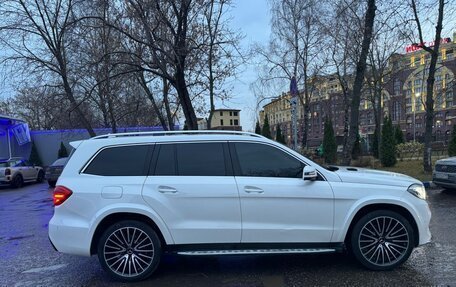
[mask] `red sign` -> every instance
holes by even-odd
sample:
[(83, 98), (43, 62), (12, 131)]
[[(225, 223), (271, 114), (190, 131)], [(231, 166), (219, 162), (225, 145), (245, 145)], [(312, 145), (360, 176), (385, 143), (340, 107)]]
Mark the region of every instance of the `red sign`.
[[(416, 51), (421, 50), (423, 46), (432, 47), (435, 45), (435, 41), (430, 41), (432, 42), (426, 42), (419, 44), (414, 44), (407, 46), (406, 47), (406, 53), (408, 53)], [(451, 39), (449, 38), (442, 38), (440, 42), (442, 44), (451, 42)]]

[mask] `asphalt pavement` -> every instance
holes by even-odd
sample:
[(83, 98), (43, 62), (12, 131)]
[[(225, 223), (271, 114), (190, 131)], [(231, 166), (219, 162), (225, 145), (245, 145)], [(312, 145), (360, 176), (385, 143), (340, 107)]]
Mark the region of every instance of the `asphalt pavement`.
[[(431, 225), (433, 239), (431, 243), (415, 249), (410, 258), (404, 265), (392, 271), (384, 272), (369, 271), (361, 267), (354, 259), (344, 254), (306, 255), (287, 255), (208, 257), (165, 256), (162, 261), (158, 270), (151, 278), (133, 286), (231, 286), (312, 286), (316, 285), (349, 286), (420, 286), (443, 285), (456, 286), (456, 193), (431, 188), (428, 192), (430, 206), (433, 214)], [(61, 254), (53, 250), (48, 240), (47, 233), (48, 222), (53, 213), (52, 200), (52, 190), (45, 184), (29, 184), (20, 189), (0, 188), (0, 286), (125, 286), (129, 284), (113, 282), (102, 270), (96, 256), (83, 257)]]

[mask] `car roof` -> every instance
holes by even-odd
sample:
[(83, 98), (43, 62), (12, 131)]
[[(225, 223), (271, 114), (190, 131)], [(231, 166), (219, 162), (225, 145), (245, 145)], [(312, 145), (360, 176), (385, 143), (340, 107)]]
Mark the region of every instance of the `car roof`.
[(69, 143), (74, 147), (78, 147), (82, 142), (90, 143), (102, 146), (106, 145), (129, 144), (154, 143), (173, 142), (185, 142), (218, 141), (254, 141), (269, 142), (270, 140), (260, 135), (248, 132), (224, 131), (179, 131), (175, 132), (145, 132), (131, 133), (111, 134), (95, 137), (88, 140)]

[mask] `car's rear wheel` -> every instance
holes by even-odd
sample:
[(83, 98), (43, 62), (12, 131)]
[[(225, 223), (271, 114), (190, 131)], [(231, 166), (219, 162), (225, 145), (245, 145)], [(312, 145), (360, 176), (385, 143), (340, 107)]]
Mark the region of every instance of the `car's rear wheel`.
[(159, 238), (154, 230), (148, 225), (140, 221), (126, 220), (117, 223), (111, 226), (104, 232), (99, 241), (98, 246), (98, 258), (103, 268), (115, 279), (128, 282), (139, 281), (147, 278), (155, 271), (159, 264), (162, 250)]
[(42, 183), (44, 179), (44, 172), (40, 170), (38, 173), (36, 181), (38, 183)]
[(407, 219), (398, 213), (388, 210), (376, 210), (364, 216), (355, 224), (351, 237), (351, 248), (355, 256), (360, 263), (371, 270), (390, 270), (400, 265), (408, 259), (414, 247), (414, 236), (413, 229)]
[(21, 175), (19, 174), (17, 175), (13, 178), (13, 179), (11, 184), (13, 188), (18, 188), (22, 187), (24, 182), (23, 183), (23, 179)]

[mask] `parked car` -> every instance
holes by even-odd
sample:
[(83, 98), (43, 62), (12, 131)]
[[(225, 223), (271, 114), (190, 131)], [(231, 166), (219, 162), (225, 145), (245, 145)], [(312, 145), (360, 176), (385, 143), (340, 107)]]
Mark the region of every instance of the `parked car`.
[(44, 179), (44, 172), (42, 167), (36, 166), (32, 164), (28, 161), (20, 158), (13, 158), (8, 160), (0, 161), (0, 183), (4, 184), (8, 184), (15, 188), (23, 187), (21, 186), (27, 182), (36, 182), (41, 183)]
[(220, 131), (189, 131), (113, 134), (71, 143), (75, 150), (65, 167), (54, 191), (55, 212), (49, 224), (49, 237), (53, 246), (60, 252), (86, 256), (97, 254), (102, 267), (115, 279), (123, 281), (137, 281), (149, 277), (157, 267), (164, 252), (185, 255), (212, 255), (341, 252), (348, 248), (363, 266), (373, 270), (389, 270), (405, 262), (414, 248), (431, 240), (429, 225), (431, 215), (423, 185), (419, 180), (401, 174), (348, 167), (322, 167), (283, 145), (253, 133)]
[(456, 156), (448, 158), (437, 160), (435, 166), (433, 174), (433, 183), (441, 187), (448, 189), (456, 189)]
[(50, 187), (55, 187), (57, 181), (59, 177), (62, 172), (65, 165), (68, 160), (68, 157), (63, 157), (65, 158), (60, 158), (58, 159), (47, 168), (45, 173), (45, 177)]

